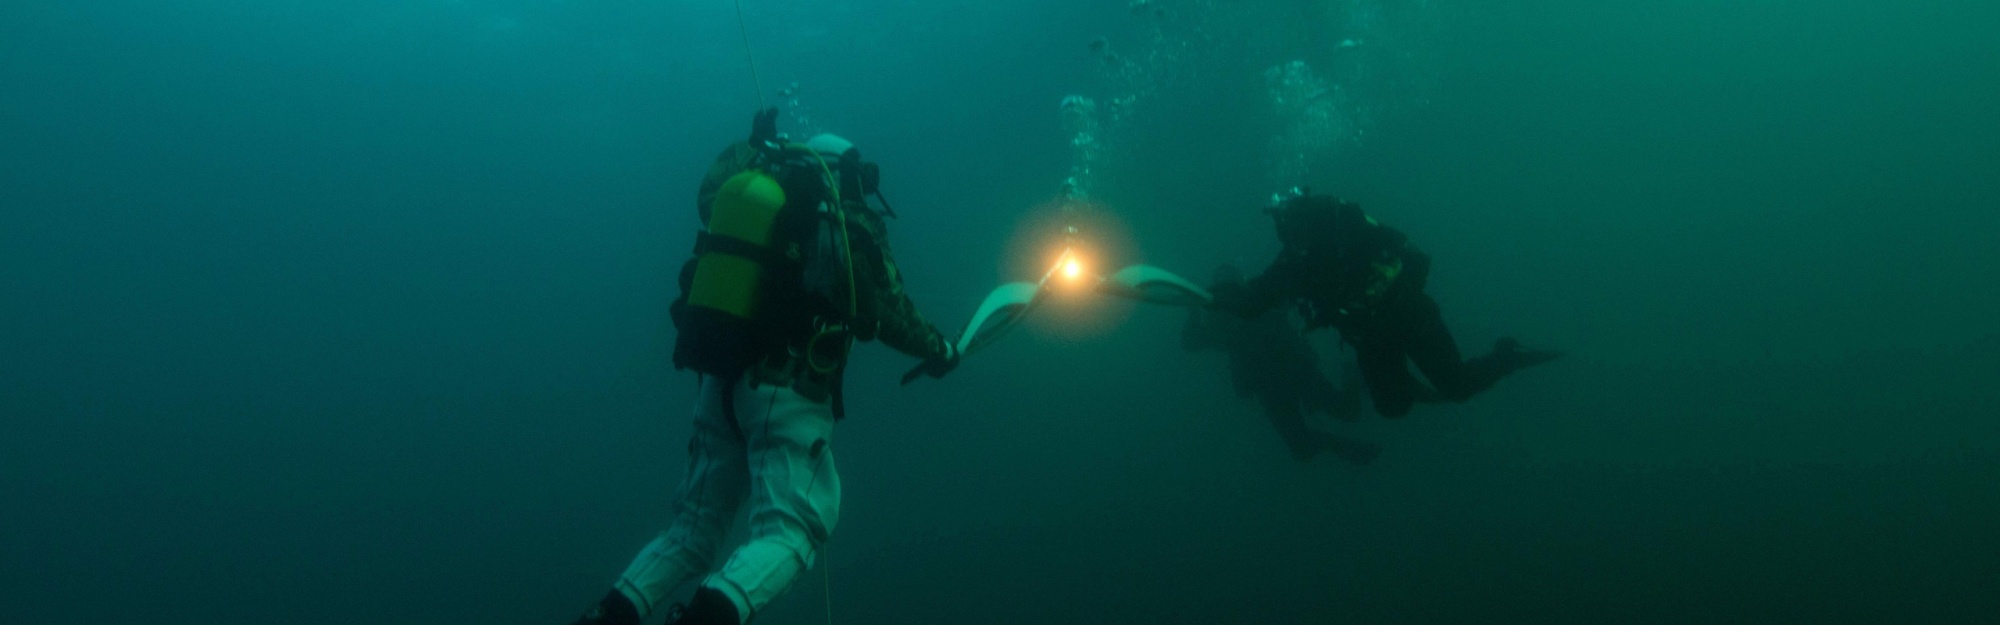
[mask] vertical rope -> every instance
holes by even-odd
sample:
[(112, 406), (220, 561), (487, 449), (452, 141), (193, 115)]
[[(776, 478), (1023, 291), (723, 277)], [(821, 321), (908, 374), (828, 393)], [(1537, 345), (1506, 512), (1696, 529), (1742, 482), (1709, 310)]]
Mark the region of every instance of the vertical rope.
[(827, 625), (832, 625), (833, 621), (831, 609), (830, 566), (827, 547), (824, 543), (820, 549), (819, 559), (823, 574), (823, 593), (826, 619)]
[(735, 6), (739, 21), (739, 28), (746, 57), (756, 90), (760, 109), (767, 108), (761, 81), (755, 62), (747, 32), (747, 26), (742, 7), (742, 0), (735, 0)]

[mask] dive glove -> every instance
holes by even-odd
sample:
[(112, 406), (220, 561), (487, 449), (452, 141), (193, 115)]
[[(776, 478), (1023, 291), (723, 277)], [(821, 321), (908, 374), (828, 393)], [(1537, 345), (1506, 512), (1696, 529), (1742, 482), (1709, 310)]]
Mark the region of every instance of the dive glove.
[(942, 378), (956, 368), (962, 360), (961, 355), (955, 344), (949, 341), (944, 341), (944, 353), (933, 357), (925, 361), (923, 367), (925, 374), (933, 378)]
[(954, 370), (962, 360), (962, 355), (954, 342), (947, 340), (943, 342), (943, 353), (929, 358), (920, 363), (904, 375), (901, 380), (901, 385), (907, 385), (919, 377), (926, 376), (934, 378), (941, 378)]
[(1229, 313), (1241, 317), (1247, 318), (1254, 317), (1257, 311), (1252, 310), (1249, 294), (1244, 284), (1239, 281), (1221, 281), (1209, 287), (1211, 298), (1208, 308)]

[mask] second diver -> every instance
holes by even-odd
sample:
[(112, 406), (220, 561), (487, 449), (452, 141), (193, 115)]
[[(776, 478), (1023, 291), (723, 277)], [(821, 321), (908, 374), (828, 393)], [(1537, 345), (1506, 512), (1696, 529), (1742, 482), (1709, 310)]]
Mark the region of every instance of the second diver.
[[(1314, 429), (1307, 424), (1307, 415), (1320, 411), (1343, 421), (1357, 421), (1363, 409), (1360, 383), (1351, 367), (1339, 367), (1339, 385), (1322, 372), (1319, 355), (1285, 309), (1268, 310), (1250, 318), (1192, 307), (1182, 334), (1182, 347), (1189, 351), (1218, 350), (1228, 355), (1232, 386), (1239, 397), (1256, 400), (1297, 461), (1305, 462), (1324, 452), (1356, 465), (1372, 462), (1381, 452), (1378, 445)], [(1215, 272), (1216, 283), (1241, 283), (1241, 272), (1233, 265), (1224, 265)]]
[(1429, 391), (1408, 369), (1413, 363), (1444, 401), (1463, 402), (1513, 372), (1561, 358), (1562, 352), (1527, 348), (1512, 338), (1499, 339), (1490, 353), (1467, 360), (1462, 357), (1437, 304), (1424, 290), (1431, 266), (1431, 257), (1409, 242), (1407, 235), (1377, 222), (1354, 203), (1299, 189), (1278, 198), (1270, 210), (1283, 250), (1264, 272), (1241, 283), (1225, 281), (1214, 285), (1214, 307), (1252, 318), (1284, 302), (1295, 303), (1308, 328), (1333, 327), (1356, 352), (1357, 363), (1377, 412), (1387, 417), (1402, 417)]

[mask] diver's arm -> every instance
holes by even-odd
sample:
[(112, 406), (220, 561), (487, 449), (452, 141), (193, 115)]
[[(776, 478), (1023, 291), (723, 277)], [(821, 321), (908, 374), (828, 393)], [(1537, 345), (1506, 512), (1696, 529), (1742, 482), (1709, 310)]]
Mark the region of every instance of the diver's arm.
[(1254, 318), (1296, 294), (1305, 270), (1302, 261), (1296, 256), (1282, 255), (1261, 274), (1241, 284), (1231, 283), (1218, 284), (1213, 289), (1214, 300), (1213, 307), (1230, 312), (1245, 318)]
[(856, 327), (857, 336), (864, 339), (875, 338), (899, 352), (924, 360), (944, 359), (951, 355), (951, 348), (943, 334), (924, 318), (906, 292), (888, 243), (881, 217), (855, 210), (849, 223), (850, 234), (853, 238), (853, 257), (859, 312)]

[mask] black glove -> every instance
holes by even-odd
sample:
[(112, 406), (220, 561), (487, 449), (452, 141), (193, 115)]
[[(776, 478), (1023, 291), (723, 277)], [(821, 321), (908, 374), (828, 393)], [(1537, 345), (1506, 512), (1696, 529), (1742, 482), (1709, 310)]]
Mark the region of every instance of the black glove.
[(944, 343), (945, 353), (925, 361), (925, 373), (934, 378), (941, 378), (957, 368), (963, 357), (954, 343), (948, 341)]
[(1235, 281), (1217, 282), (1210, 287), (1211, 296), (1210, 309), (1243, 317), (1249, 317), (1254, 315), (1245, 313), (1249, 306), (1247, 290), (1242, 282)]
[(962, 356), (954, 342), (946, 341), (944, 345), (944, 353), (925, 360), (903, 376), (900, 384), (907, 385), (919, 377), (924, 376), (935, 378), (941, 378), (948, 374), (956, 368), (962, 360)]
[(777, 107), (768, 107), (757, 112), (753, 118), (752, 128), (749, 140), (754, 143), (767, 143), (777, 140), (776, 121), (779, 111)]

